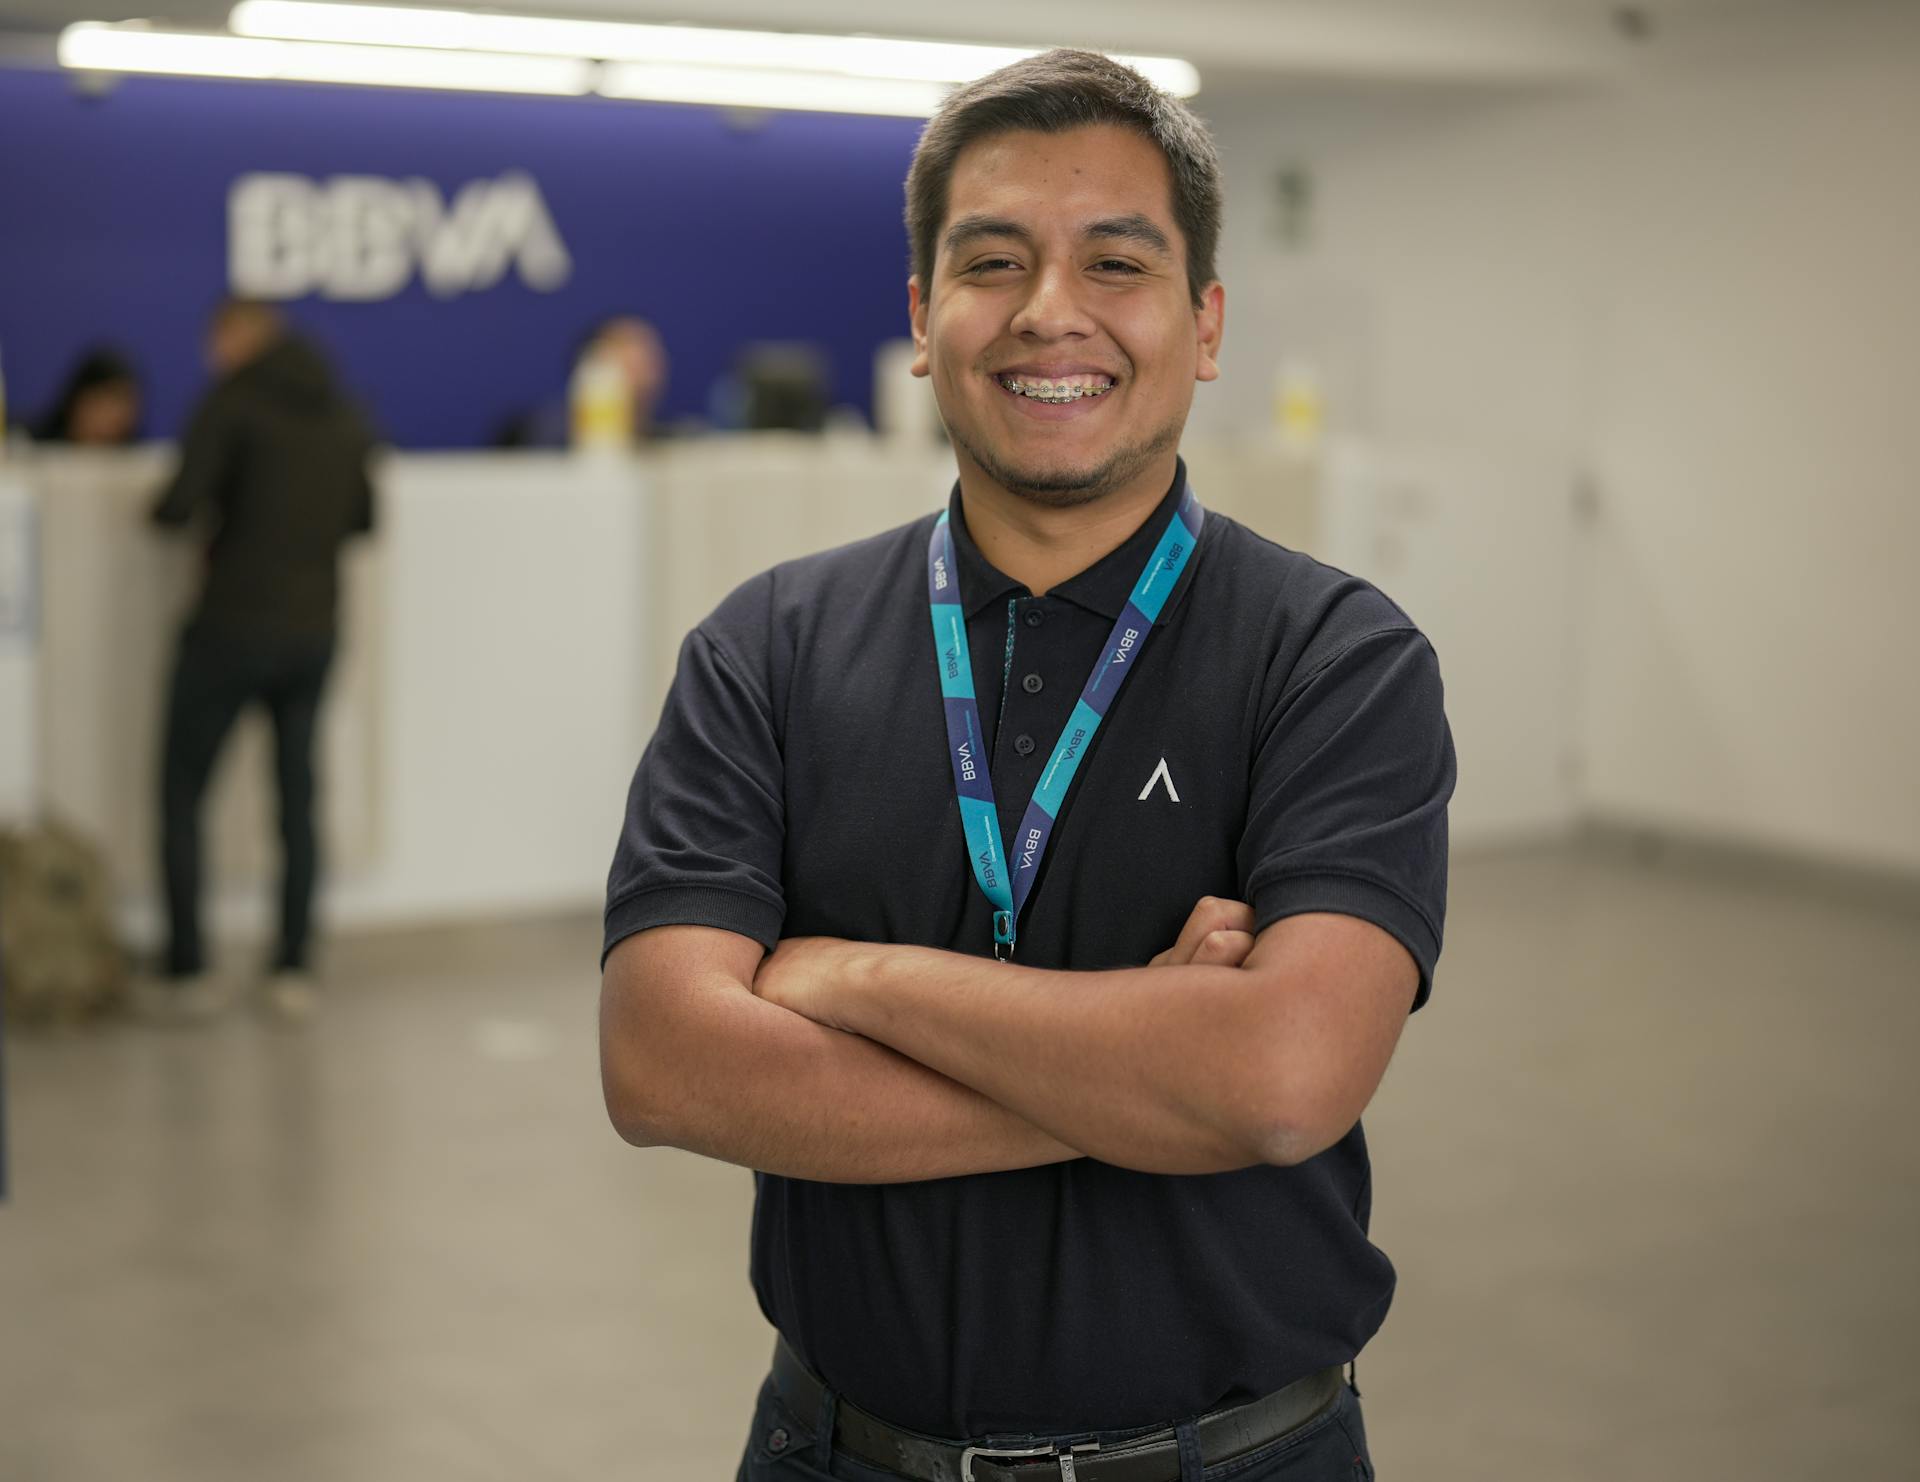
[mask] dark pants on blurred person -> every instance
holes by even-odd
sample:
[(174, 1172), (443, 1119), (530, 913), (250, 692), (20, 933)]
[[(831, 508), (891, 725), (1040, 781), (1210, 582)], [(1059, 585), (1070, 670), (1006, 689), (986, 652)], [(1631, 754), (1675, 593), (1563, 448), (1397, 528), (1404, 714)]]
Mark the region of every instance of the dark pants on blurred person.
[(201, 804), (222, 745), (245, 706), (256, 702), (268, 709), (273, 725), (283, 867), (276, 969), (305, 970), (318, 856), (314, 815), (314, 750), (319, 707), (334, 648), (332, 637), (267, 643), (209, 635), (191, 628), (181, 637), (167, 705), (162, 772), (162, 851), (170, 929), (166, 968), (170, 976), (187, 976), (206, 968), (200, 922), (202, 867)]
[[(1189, 1427), (1180, 1427), (1179, 1482), (1369, 1482), (1374, 1477), (1356, 1387), (1343, 1382), (1333, 1403), (1299, 1426), (1263, 1446), (1210, 1467), (1204, 1467)], [(771, 1376), (763, 1383), (736, 1482), (900, 1482), (901, 1474), (860, 1461), (822, 1441), (832, 1433), (839, 1398), (828, 1390), (818, 1413), (799, 1415), (788, 1405)], [(1063, 1475), (1056, 1462), (1021, 1468), (1037, 1482), (1057, 1482)], [(1102, 1434), (1099, 1438), (1111, 1445), (1127, 1433)]]

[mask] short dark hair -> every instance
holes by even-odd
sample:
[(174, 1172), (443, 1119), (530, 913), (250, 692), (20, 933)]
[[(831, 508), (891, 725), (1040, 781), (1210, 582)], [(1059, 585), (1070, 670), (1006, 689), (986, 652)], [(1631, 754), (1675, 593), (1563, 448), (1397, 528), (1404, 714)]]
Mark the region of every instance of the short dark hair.
[(238, 322), (246, 322), (276, 334), (286, 329), (284, 312), (274, 303), (261, 299), (239, 295), (233, 295), (221, 298), (209, 318), (209, 328), (217, 328)]
[(951, 175), (964, 148), (984, 138), (1015, 131), (1058, 133), (1087, 126), (1116, 125), (1133, 129), (1149, 138), (1165, 156), (1171, 178), (1172, 210), (1185, 242), (1189, 290), (1196, 305), (1215, 276), (1215, 257), (1223, 213), (1220, 165), (1215, 145), (1204, 123), (1186, 104), (1157, 88), (1138, 72), (1095, 51), (1056, 49), (1015, 62), (958, 89), (947, 98), (921, 134), (906, 180), (906, 218), (913, 264), (923, 295), (929, 293), (938, 235), (946, 213)]
[(75, 412), (82, 396), (104, 387), (127, 387), (137, 395), (143, 390), (139, 371), (129, 357), (115, 346), (103, 344), (89, 347), (74, 364), (55, 401), (33, 426), (31, 435), (36, 442), (68, 441)]

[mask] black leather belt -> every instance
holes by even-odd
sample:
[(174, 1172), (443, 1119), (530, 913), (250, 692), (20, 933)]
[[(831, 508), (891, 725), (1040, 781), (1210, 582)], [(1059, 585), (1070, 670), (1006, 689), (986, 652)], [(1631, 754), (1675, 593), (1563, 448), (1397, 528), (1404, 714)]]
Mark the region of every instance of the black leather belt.
[[(833, 1447), (869, 1464), (926, 1482), (1040, 1482), (1057, 1475), (1061, 1482), (1179, 1482), (1180, 1467), (1175, 1430), (1169, 1427), (1105, 1445), (1052, 1443), (1021, 1447), (955, 1446), (891, 1425), (842, 1400), (836, 1407)], [(1202, 1464), (1209, 1467), (1264, 1446), (1322, 1414), (1336, 1400), (1343, 1377), (1338, 1366), (1308, 1376), (1258, 1400), (1207, 1414), (1195, 1423)], [(805, 1422), (818, 1415), (825, 1393), (824, 1386), (781, 1338), (777, 1343), (772, 1366), (773, 1384), (789, 1407)]]

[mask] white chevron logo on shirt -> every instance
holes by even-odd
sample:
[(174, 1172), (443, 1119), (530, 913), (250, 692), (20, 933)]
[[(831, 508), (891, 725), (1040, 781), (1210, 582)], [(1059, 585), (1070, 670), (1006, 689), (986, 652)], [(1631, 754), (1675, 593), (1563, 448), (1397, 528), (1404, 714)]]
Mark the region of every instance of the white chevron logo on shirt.
[(1163, 755), (1137, 800), (1145, 802), (1157, 783), (1164, 783), (1167, 794), (1174, 803), (1180, 803), (1180, 797), (1172, 781), (1167, 761)]

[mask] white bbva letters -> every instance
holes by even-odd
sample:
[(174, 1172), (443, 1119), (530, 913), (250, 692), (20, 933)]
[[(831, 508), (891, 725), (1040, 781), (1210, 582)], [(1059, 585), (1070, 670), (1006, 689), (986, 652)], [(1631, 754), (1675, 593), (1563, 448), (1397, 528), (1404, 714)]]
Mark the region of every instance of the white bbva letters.
[(532, 176), (511, 171), (495, 179), (468, 182), (448, 204), (432, 181), (343, 174), (318, 181), (294, 174), (256, 173), (237, 177), (228, 195), (229, 283), (234, 294), (279, 301), (313, 295), (337, 301), (376, 301), (397, 295), (417, 271), (429, 292), (442, 299), (492, 288), (513, 269), (532, 290), (551, 293), (571, 277), (571, 259)]

